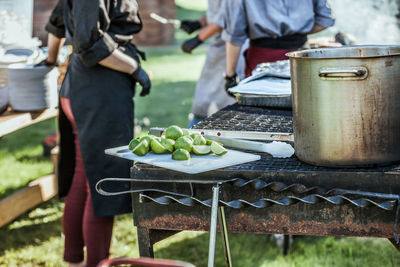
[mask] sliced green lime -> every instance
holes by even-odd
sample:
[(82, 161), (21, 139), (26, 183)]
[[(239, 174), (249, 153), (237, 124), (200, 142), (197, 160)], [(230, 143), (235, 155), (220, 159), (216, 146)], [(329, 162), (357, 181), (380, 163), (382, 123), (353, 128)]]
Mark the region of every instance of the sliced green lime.
[(140, 137), (139, 141), (141, 141), (146, 140), (149, 147), (148, 147), (150, 151), (151, 147), (150, 146), (152, 139), (156, 138), (156, 136), (152, 135), (146, 135), (141, 137)]
[(183, 137), (179, 137), (175, 142), (175, 146), (174, 144), (175, 149), (184, 149), (188, 151), (189, 152), (191, 152), (192, 148), (193, 142), (190, 137), (186, 136), (181, 136)]
[(167, 148), (158, 141), (157, 138), (154, 138), (151, 142), (151, 148), (152, 152), (154, 152), (156, 154), (161, 154), (166, 153), (167, 149)]
[(161, 143), (168, 151), (172, 153), (174, 151), (174, 147), (175, 141), (171, 139), (165, 138), (161, 138)]
[(139, 156), (143, 156), (147, 154), (149, 150), (149, 145), (146, 139), (145, 139), (139, 143), (132, 151), (135, 154)]
[(172, 154), (172, 159), (175, 160), (188, 160), (192, 157), (190, 157), (190, 153), (187, 150), (183, 149), (179, 149), (175, 150)]
[(141, 142), (137, 139), (132, 139), (129, 144), (129, 150), (132, 150)]
[(196, 145), (206, 145), (206, 143), (207, 143), (205, 138), (201, 135), (196, 135), (194, 139), (193, 140), (193, 144)]
[(206, 155), (210, 153), (211, 151), (211, 147), (206, 145), (193, 145), (192, 149), (194, 154), (201, 155)]
[(211, 151), (215, 154), (219, 156), (221, 156), (227, 153), (228, 151), (221, 145), (216, 142), (212, 142), (211, 145)]

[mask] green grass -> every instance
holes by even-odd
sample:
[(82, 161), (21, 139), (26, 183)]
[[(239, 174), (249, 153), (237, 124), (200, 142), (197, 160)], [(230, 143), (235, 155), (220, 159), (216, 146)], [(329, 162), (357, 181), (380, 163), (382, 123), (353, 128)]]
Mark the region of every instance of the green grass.
[(22, 186), (39, 177), (52, 172), (53, 168), (52, 164), (49, 158), (43, 156), (43, 151), (41, 145), (42, 140), (49, 134), (55, 131), (55, 120), (53, 119), (36, 124), (8, 135), (0, 139), (0, 199), (1, 199), (17, 190)]
[[(267, 235), (243, 234), (229, 234), (234, 266), (354, 266), (400, 266), (399, 254), (389, 241), (383, 239), (316, 237), (297, 237), (288, 256), (284, 257)], [(204, 59), (205, 47), (199, 49), (192, 55), (185, 55), (180, 51), (179, 44), (188, 36), (177, 30), (176, 42), (172, 46), (160, 48), (144, 48), (150, 59), (142, 64), (152, 75), (153, 88), (149, 97), (135, 97), (135, 116), (140, 124), (149, 119), (151, 126), (167, 126), (171, 124), (187, 125), (195, 84), (199, 76)], [(63, 246), (62, 221), (63, 202), (55, 198), (20, 216), (17, 220), (0, 229), (0, 266), (67, 266), (62, 261)], [(49, 120), (8, 135), (0, 139), (0, 199), (14, 192), (38, 177), (51, 173), (52, 165), (49, 158), (43, 157), (41, 143), (43, 138), (55, 130), (55, 120)], [(190, 262), (198, 266), (207, 266), (209, 234), (202, 232), (189, 232), (185, 231), (173, 236), (155, 245), (155, 256), (161, 258), (177, 259)], [(116, 216), (111, 251), (112, 257), (138, 257), (137, 238), (131, 215)], [(176, 0), (181, 5), (177, 12), (180, 18), (200, 17), (204, 12), (205, 1)], [(225, 266), (221, 238), (217, 235), (216, 266)]]

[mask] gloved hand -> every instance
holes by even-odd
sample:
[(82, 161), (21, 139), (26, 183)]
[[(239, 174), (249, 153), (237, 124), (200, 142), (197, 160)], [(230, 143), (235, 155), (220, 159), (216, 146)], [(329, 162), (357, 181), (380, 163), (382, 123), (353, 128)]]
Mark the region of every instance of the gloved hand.
[(202, 26), (201, 23), (197, 20), (183, 20), (181, 23), (181, 24), (180, 28), (187, 33), (190, 34), (199, 29), (203, 27)]
[(226, 93), (233, 97), (235, 97), (234, 94), (233, 94), (227, 90), (237, 85), (238, 83), (237, 74), (235, 73), (234, 75), (230, 76), (225, 76), (225, 87)]
[(56, 63), (51, 63), (46, 60), (48, 59), (45, 59), (40, 62), (34, 65), (34, 67), (36, 67), (45, 66), (49, 68), (58, 66), (59, 65), (55, 62)]
[(135, 81), (139, 82), (142, 88), (142, 90), (140, 94), (141, 97), (148, 95), (150, 92), (151, 86), (151, 82), (148, 75), (147, 74), (141, 67), (140, 65), (131, 75)]
[(182, 47), (183, 52), (188, 53), (190, 54), (192, 51), (194, 49), (199, 46), (199, 45), (203, 43), (199, 38), (198, 35), (195, 37), (187, 40), (183, 43), (181, 49)]

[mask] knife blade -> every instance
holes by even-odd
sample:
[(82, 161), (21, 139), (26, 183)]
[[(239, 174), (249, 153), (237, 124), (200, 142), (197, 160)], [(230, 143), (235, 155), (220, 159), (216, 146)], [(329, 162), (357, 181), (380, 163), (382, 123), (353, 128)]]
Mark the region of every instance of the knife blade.
[[(192, 133), (199, 133), (203, 135), (208, 135), (212, 136), (225, 137), (239, 139), (247, 140), (270, 141), (288, 141), (293, 142), (294, 138), (292, 133), (270, 132), (243, 131), (216, 130), (200, 129), (188, 129)], [(149, 129), (149, 133), (154, 135), (159, 136), (163, 133), (165, 129), (157, 127), (153, 127)]]
[(180, 26), (181, 25), (181, 21), (176, 19), (168, 19), (161, 16), (153, 12), (150, 15), (150, 17), (159, 22), (163, 24), (172, 24)]

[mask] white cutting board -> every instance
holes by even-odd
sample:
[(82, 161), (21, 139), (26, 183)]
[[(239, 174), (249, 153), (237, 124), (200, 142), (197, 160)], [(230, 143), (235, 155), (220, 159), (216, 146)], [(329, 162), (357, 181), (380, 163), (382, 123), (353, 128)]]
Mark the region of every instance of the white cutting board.
[(262, 157), (258, 155), (227, 149), (228, 151), (224, 156), (218, 156), (213, 154), (207, 155), (195, 155), (191, 154), (191, 159), (186, 161), (180, 161), (172, 160), (170, 153), (166, 154), (155, 154), (151, 152), (144, 156), (137, 156), (128, 149), (128, 145), (104, 150), (106, 154), (115, 156), (130, 160), (148, 164), (168, 169), (191, 174), (195, 174), (208, 171), (226, 167), (249, 162), (258, 160)]

